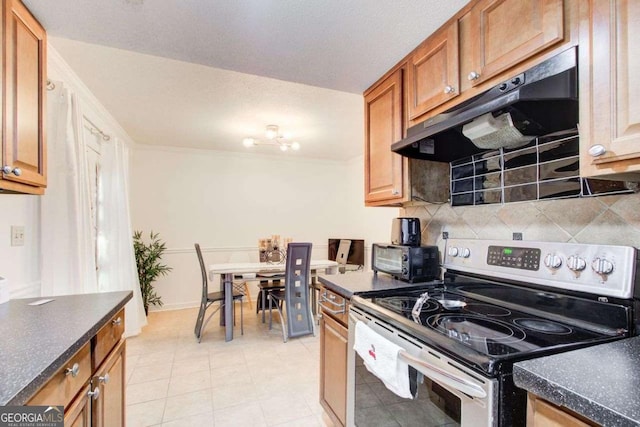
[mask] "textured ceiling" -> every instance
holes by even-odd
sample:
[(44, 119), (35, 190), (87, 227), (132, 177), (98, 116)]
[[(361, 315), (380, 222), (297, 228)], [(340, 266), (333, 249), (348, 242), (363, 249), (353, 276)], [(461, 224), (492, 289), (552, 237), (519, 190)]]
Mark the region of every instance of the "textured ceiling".
[[(133, 137), (140, 143), (231, 149), (246, 132), (238, 130), (225, 132), (212, 126), (261, 129), (273, 122), (286, 129), (289, 118), (296, 134), (307, 133), (308, 140), (299, 139), (303, 147), (325, 147), (299, 153), (306, 157), (347, 158), (362, 150), (362, 92), (465, 4), (468, 0), (397, 0), (391, 1), (357, 0), (226, 0), (23, 0), (48, 31), (52, 44)], [(272, 78), (260, 83), (253, 76), (243, 76), (232, 82), (231, 74), (220, 73), (220, 69)], [(348, 101), (345, 92), (357, 94), (360, 107), (349, 107), (356, 101)], [(278, 86), (272, 79), (304, 84)], [(358, 114), (357, 123), (344, 124)], [(317, 129), (333, 129), (329, 135)], [(170, 58), (179, 61), (162, 61), (159, 57)], [(225, 85), (215, 82), (221, 75)], [(208, 66), (196, 68), (192, 63)], [(166, 135), (182, 137), (169, 139)], [(335, 150), (341, 143), (343, 150)]]

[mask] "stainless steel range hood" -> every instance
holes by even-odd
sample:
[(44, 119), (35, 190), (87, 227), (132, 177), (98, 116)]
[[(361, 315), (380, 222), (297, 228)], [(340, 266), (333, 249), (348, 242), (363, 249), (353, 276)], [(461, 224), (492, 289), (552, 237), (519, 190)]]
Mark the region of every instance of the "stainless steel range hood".
[[(528, 70), (503, 82), (491, 89), (449, 110), (431, 118), (408, 129), (407, 137), (391, 145), (392, 151), (411, 158), (448, 162), (487, 150), (487, 143), (494, 148), (501, 146), (508, 147), (512, 141), (506, 141), (513, 135), (524, 136), (521, 141), (561, 130), (574, 128), (578, 122), (577, 53), (576, 48), (571, 48)], [(482, 144), (475, 145), (466, 135), (483, 135)], [(493, 135), (489, 132), (496, 123), (510, 127), (507, 132), (503, 127)], [(481, 130), (476, 133), (475, 124)], [(492, 137), (497, 138), (491, 143)]]

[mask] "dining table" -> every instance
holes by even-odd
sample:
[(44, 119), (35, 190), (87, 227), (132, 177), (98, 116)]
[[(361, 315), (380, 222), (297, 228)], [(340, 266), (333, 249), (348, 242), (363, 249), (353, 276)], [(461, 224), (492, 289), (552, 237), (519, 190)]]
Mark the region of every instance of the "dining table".
[[(214, 280), (216, 275), (220, 275), (220, 290), (223, 291), (225, 296), (223, 313), (221, 313), (221, 325), (225, 325), (225, 341), (229, 341), (233, 340), (233, 281), (235, 276), (243, 276), (255, 274), (258, 279), (263, 278), (272, 278), (280, 275), (284, 276), (286, 269), (285, 263), (247, 262), (241, 263), (224, 263), (210, 264), (208, 269), (210, 280)], [(311, 278), (311, 285), (315, 288), (317, 275), (320, 271), (326, 274), (337, 274), (339, 265), (336, 261), (328, 260), (316, 260), (312, 259), (310, 262)]]

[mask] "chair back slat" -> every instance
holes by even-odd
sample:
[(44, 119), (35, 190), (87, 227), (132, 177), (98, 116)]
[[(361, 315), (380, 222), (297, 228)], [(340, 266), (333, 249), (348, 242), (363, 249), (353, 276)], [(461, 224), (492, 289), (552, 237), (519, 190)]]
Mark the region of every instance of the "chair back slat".
[(199, 244), (195, 243), (195, 248), (197, 255), (201, 271), (202, 279), (202, 299), (206, 299), (208, 292), (208, 278), (207, 273), (202, 254)]
[(287, 248), (285, 294), (285, 301), (287, 313), (287, 324), (288, 336), (292, 338), (314, 333), (313, 326), (313, 318), (311, 312), (309, 301), (310, 260), (312, 247), (312, 243), (289, 243)]

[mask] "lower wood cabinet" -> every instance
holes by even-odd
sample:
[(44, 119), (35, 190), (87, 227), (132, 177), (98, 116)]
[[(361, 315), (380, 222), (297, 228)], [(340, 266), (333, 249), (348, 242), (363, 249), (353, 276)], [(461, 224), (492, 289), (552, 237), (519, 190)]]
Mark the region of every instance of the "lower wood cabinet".
[(92, 403), (93, 408), (92, 413), (92, 426), (111, 427), (119, 427), (125, 425), (125, 396), (124, 392), (125, 386), (125, 342), (123, 339), (117, 346), (95, 375), (92, 382), (94, 389), (98, 388), (99, 392), (96, 399)]
[[(347, 326), (329, 315), (325, 310), (320, 321), (320, 402), (335, 425), (346, 426), (346, 399), (348, 338), (348, 331)], [(345, 314), (347, 305), (344, 305)]]
[(598, 425), (579, 416), (550, 403), (530, 393), (529, 392), (527, 407), (527, 427), (585, 427)]
[(91, 405), (89, 393), (91, 389), (89, 385), (86, 385), (81, 391), (78, 397), (68, 409), (65, 409), (64, 425), (68, 427), (89, 427), (91, 424)]
[(29, 401), (27, 405), (61, 405), (65, 407), (64, 423), (66, 427), (123, 427), (125, 423), (125, 361), (126, 341), (122, 337), (124, 321), (124, 309), (122, 309), (99, 330), (97, 334), (76, 353), (68, 361)]

